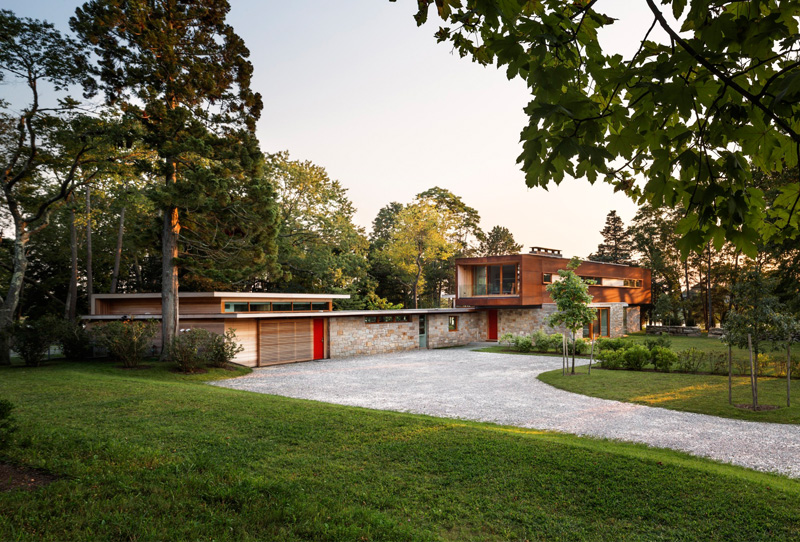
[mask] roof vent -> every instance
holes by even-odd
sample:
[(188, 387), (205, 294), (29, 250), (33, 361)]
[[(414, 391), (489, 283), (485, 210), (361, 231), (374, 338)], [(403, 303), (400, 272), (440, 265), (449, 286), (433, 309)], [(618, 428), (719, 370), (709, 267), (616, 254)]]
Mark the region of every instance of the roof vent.
[(542, 247), (531, 247), (530, 254), (540, 255), (545, 256), (556, 257), (561, 258), (562, 256), (561, 250)]

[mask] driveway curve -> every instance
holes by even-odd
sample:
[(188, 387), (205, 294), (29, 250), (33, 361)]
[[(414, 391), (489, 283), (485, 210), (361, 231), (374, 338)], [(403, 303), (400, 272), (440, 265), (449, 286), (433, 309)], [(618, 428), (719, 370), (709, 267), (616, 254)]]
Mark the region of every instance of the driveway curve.
[(560, 390), (538, 381), (537, 374), (560, 367), (560, 358), (475, 352), (468, 349), (439, 349), (357, 357), (260, 368), (243, 377), (214, 383), (223, 387), (366, 408), (397, 411), (539, 429), (640, 443), (687, 452), (691, 454), (745, 467), (800, 478), (800, 428), (794, 425), (742, 421), (594, 398)]

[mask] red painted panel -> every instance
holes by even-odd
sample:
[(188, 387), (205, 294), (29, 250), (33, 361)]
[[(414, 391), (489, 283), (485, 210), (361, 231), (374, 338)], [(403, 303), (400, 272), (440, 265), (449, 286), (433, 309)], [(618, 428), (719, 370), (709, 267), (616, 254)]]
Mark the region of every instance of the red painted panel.
[(320, 318), (315, 318), (313, 324), (314, 331), (313, 336), (314, 345), (313, 347), (314, 359), (323, 359), (325, 350), (324, 345), (324, 319)]
[(491, 309), (487, 310), (488, 322), (488, 329), (487, 340), (493, 341), (498, 339), (498, 324), (497, 320), (498, 314), (497, 309)]

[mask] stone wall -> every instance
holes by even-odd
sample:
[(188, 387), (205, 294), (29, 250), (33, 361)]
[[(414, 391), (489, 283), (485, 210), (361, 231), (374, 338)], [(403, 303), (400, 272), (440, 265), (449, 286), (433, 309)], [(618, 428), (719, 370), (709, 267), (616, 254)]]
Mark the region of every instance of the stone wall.
[(695, 326), (665, 326), (649, 325), (646, 329), (646, 334), (655, 334), (666, 333), (670, 335), (683, 336), (701, 336), (701, 331), (699, 327)]
[(367, 324), (363, 316), (358, 317), (334, 317), (329, 319), (329, 352), (330, 358), (334, 358), (411, 350), (419, 348), (418, 323), (418, 316), (412, 316), (410, 322), (375, 323)]
[[(447, 314), (428, 314), (428, 348), (436, 348), (467, 344), (471, 342), (486, 340), (488, 323), (486, 313), (482, 311), (475, 313)], [(449, 316), (454, 316), (458, 318), (458, 328), (455, 332), (449, 330)]]
[(552, 313), (556, 312), (556, 308), (555, 304), (545, 304), (540, 308), (518, 309), (498, 309), (498, 338), (507, 333), (518, 335), (529, 335), (535, 331), (542, 329), (546, 334), (563, 333), (564, 329), (562, 327), (554, 328), (547, 325), (546, 320)]
[(627, 333), (633, 333), (641, 331), (641, 309), (639, 306), (627, 307)]
[(620, 304), (611, 304), (609, 307), (609, 330), (611, 338), (617, 338), (623, 336), (625, 333), (624, 318), (624, 312), (627, 308)]

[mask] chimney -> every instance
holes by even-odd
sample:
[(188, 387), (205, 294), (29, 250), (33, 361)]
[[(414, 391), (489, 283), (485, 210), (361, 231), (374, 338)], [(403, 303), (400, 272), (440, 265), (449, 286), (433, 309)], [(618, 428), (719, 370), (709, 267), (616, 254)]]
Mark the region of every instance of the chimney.
[(529, 254), (559, 258), (562, 258), (561, 250), (542, 247), (531, 247)]

